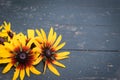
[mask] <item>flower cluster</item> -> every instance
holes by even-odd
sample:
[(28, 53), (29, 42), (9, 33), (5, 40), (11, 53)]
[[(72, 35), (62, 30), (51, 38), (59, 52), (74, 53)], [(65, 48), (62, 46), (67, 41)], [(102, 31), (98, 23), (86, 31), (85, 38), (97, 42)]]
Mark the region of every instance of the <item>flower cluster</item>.
[[(4, 22), (4, 24), (0, 26), (0, 64), (6, 64), (5, 68), (3, 69), (2, 73), (6, 73), (12, 69), (12, 68), (16, 70), (15, 71), (12, 80), (16, 80), (19, 76), (20, 78), (20, 80), (24, 80), (25, 74), (29, 77), (30, 77), (30, 72), (34, 73), (32, 74), (40, 75), (41, 73), (45, 74), (45, 72), (47, 68), (53, 73), (58, 76), (60, 76), (60, 74), (56, 68), (53, 66), (56, 65), (65, 68), (65, 65), (59, 62), (58, 60), (60, 60), (65, 59), (70, 57), (68, 55), (71, 53), (68, 51), (61, 52), (59, 51), (63, 46), (64, 48), (65, 42), (61, 43), (60, 44), (62, 37), (60, 34), (57, 38), (57, 34), (51, 26), (48, 36), (46, 34), (44, 30), (42, 29), (35, 29), (37, 30), (29, 29), (27, 31), (27, 35), (23, 34), (22, 32), (18, 33), (15, 32), (11, 30), (11, 24), (6, 22)], [(35, 66), (39, 64), (41, 62), (45, 63), (44, 64), (44, 67), (43, 72), (40, 72), (40, 71), (35, 68)]]

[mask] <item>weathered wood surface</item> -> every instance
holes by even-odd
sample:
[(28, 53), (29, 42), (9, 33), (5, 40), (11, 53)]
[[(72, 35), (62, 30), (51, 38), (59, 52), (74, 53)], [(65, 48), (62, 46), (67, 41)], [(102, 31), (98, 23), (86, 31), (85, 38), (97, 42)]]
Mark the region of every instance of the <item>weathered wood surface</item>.
[[(66, 41), (67, 43), (63, 50), (67, 50), (66, 49), (71, 51), (70, 59), (66, 59), (65, 61), (60, 61), (63, 63), (68, 67), (66, 69), (62, 69), (58, 67), (56, 68), (60, 71), (61, 75), (62, 76), (58, 77), (54, 76), (48, 69), (46, 75), (37, 76), (32, 74), (30, 78), (26, 77), (25, 80), (34, 80), (32, 79), (39, 80), (91, 80), (120, 80), (120, 62), (119, 64), (120, 56), (120, 0), (28, 0), (30, 1), (24, 0), (0, 0), (0, 24), (2, 24), (4, 20), (5, 20), (12, 23), (12, 29), (15, 31), (19, 32), (21, 31), (25, 33), (28, 28), (36, 29), (37, 28), (43, 28), (46, 30), (44, 31), (49, 31), (50, 26), (53, 26), (58, 34), (62, 34), (63, 36), (63, 41)], [(8, 80), (12, 77), (13, 71), (10, 71), (8, 74), (4, 75), (1, 72), (0, 77), (1, 80), (5, 77), (7, 78), (4, 80)], [(0, 72), (3, 68), (3, 65), (0, 69)]]

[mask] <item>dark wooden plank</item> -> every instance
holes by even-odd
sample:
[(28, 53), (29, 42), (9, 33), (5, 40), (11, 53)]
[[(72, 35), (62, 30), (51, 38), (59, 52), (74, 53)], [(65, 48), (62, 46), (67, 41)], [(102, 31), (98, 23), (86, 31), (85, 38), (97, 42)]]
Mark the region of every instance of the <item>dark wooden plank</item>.
[[(91, 25), (89, 24), (102, 25), (120, 25), (119, 20), (120, 22), (120, 5), (118, 5), (120, 2), (119, 0), (113, 1), (115, 0), (90, 0), (92, 1), (86, 0), (76, 0), (73, 2), (72, 0), (68, 1), (67, 0), (57, 1), (58, 0), (52, 1), (41, 1), (37, 0), (37, 1), (32, 0), (28, 2), (29, 1), (20, 0), (22, 1), (6, 1), (2, 0), (1, 3), (0, 8), (1, 6), (0, 13), (0, 18), (3, 20), (7, 20), (13, 22), (14, 21), (20, 22), (24, 24), (28, 22), (29, 21), (30, 23), (33, 22), (33, 21), (38, 23), (37, 24), (41, 22), (41, 23), (45, 24), (51, 23), (68, 24), (82, 24), (82, 25), (86, 24)], [(12, 21), (11, 19), (12, 17)], [(115, 6), (117, 7), (114, 7)], [(31, 19), (31, 22), (30, 21)]]
[[(120, 27), (115, 26), (115, 27), (113, 26), (109, 27), (99, 26), (101, 27), (91, 26), (85, 26), (81, 25), (77, 26), (65, 25), (59, 25), (57, 26), (56, 27), (57, 31), (62, 34), (63, 34), (63, 37), (64, 41), (67, 41), (67, 46), (64, 48), (77, 49), (94, 49), (92, 50), (96, 49), (95, 50), (97, 49), (100, 50), (98, 49), (102, 50), (100, 49), (105, 50), (120, 50), (120, 46), (119, 48), (120, 42), (119, 43), (120, 39)], [(60, 26), (62, 27), (59, 27)]]
[(105, 8), (120, 8), (120, 4), (119, 6), (120, 1), (118, 0), (73, 0), (75, 1), (71, 0), (59, 0), (61, 1), (57, 0), (51, 0), (53, 1), (44, 0), (35, 0), (37, 1), (32, 0), (28, 1), (22, 0), (17, 1), (15, 0), (5, 0), (7, 1), (1, 0), (0, 3), (1, 1), (1, 6), (4, 6), (2, 5), (7, 6), (13, 4), (16, 6), (24, 6), (22, 7), (29, 6), (33, 5), (32, 6), (34, 5), (38, 6), (38, 4), (41, 4), (39, 6), (47, 6), (45, 5), (50, 6), (48, 5), (57, 6), (55, 5), (59, 6), (63, 5), (61, 6), (74, 6), (77, 5), (75, 6), (86, 7), (90, 7)]
[[(39, 75), (41, 76), (32, 75), (32, 73), (30, 78), (29, 79), (26, 75), (25, 80), (31, 79), (30, 80), (36, 79), (34, 80), (40, 80), (38, 79), (45, 80), (119, 80), (120, 78), (119, 76), (120, 72), (120, 64), (119, 62), (120, 58), (120, 54), (118, 53), (113, 52), (109, 53), (103, 52), (79, 52), (71, 51), (70, 58), (65, 60), (59, 61), (67, 66), (65, 67), (67, 68), (63, 69), (55, 66), (59, 71), (62, 74), (60, 75), (62, 76), (58, 77), (53, 74), (47, 69), (46, 74), (44, 75)], [(9, 74), (13, 74), (13, 68), (12, 71), (11, 71), (5, 75), (0, 74), (0, 79), (4, 79), (5, 76), (6, 78), (6, 80), (9, 80), (9, 78), (12, 78), (12, 75)], [(42, 71), (42, 65), (43, 67), (42, 63), (38, 65), (37, 68), (38, 69), (41, 71)], [(4, 66), (0, 67), (0, 69), (4, 68), (2, 67)]]

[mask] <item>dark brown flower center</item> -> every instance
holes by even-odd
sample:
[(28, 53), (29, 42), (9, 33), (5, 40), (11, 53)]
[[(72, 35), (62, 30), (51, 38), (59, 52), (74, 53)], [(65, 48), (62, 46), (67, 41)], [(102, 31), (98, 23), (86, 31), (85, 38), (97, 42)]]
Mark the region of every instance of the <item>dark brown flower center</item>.
[(27, 53), (23, 52), (21, 52), (17, 54), (16, 58), (18, 62), (23, 63), (25, 62), (28, 56), (27, 57)]
[(51, 50), (49, 49), (45, 49), (43, 52), (45, 57), (47, 58), (51, 58), (52, 54)]
[(26, 54), (25, 53), (21, 53), (20, 55), (20, 59), (22, 59), (22, 60), (26, 59)]
[(8, 42), (7, 37), (0, 37), (0, 44), (4, 45), (4, 42), (7, 42), (7, 40)]
[(4, 38), (0, 37), (0, 44), (4, 45), (3, 44), (5, 40), (4, 39)]
[(9, 31), (8, 34), (10, 38), (13, 38), (14, 35), (13, 32)]

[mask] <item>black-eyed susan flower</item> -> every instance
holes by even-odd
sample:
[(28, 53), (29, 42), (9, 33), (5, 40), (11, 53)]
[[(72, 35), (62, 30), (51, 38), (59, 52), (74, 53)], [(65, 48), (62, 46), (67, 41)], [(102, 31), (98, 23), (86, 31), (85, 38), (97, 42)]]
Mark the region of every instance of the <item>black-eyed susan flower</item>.
[[(23, 80), (25, 76), (25, 72), (27, 75), (28, 76), (30, 76), (30, 72), (31, 72), (37, 75), (41, 74), (41, 72), (37, 70), (34, 66), (35, 65), (37, 60), (36, 60), (39, 55), (38, 56), (35, 50), (35, 49), (32, 48), (31, 50), (31, 46), (34, 41), (32, 40), (34, 39), (30, 39), (28, 42), (26, 36), (22, 33), (18, 33), (20, 34), (14, 35), (14, 36), (10, 43), (8, 42), (4, 42), (4, 46), (0, 46), (1, 50), (0, 51), (0, 64), (7, 64), (7, 66), (3, 69), (2, 73), (6, 73), (13, 67), (11, 66), (15, 67), (15, 70), (12, 80), (16, 80), (18, 77), (19, 76), (20, 76), (20, 80)], [(29, 34), (29, 38), (30, 37), (33, 37), (33, 33), (32, 36), (30, 36), (32, 34)]]
[(15, 34), (16, 33), (11, 30), (11, 23), (7, 23), (5, 20), (4, 23), (0, 28), (0, 44), (2, 44), (3, 46), (4, 42), (10, 42), (10, 41), (13, 37)]
[(57, 39), (57, 34), (58, 33), (54, 32), (53, 28), (51, 28), (47, 38), (45, 31), (42, 29), (38, 30), (37, 28), (36, 31), (37, 35), (38, 33), (38, 37), (36, 37), (36, 41), (38, 42), (35, 43), (37, 47), (35, 49), (39, 51), (40, 55), (37, 62), (40, 62), (41, 60), (44, 61), (45, 65), (44, 66), (44, 72), (42, 73), (45, 73), (46, 69), (46, 67), (48, 67), (50, 71), (54, 73), (55, 75), (60, 76), (60, 74), (57, 69), (53, 66), (53, 64), (61, 67), (66, 68), (64, 67), (66, 66), (56, 60), (59, 60), (64, 59), (69, 57), (68, 55), (71, 53), (67, 51), (63, 52), (58, 52), (65, 44), (65, 42), (64, 42), (60, 44), (59, 44), (62, 38), (62, 37), (60, 34), (58, 38)]
[(0, 33), (2, 37), (6, 36), (11, 39), (12, 37), (13, 39), (13, 37), (15, 33), (15, 31), (14, 33), (11, 29), (11, 23), (7, 23), (5, 20), (4, 23), (2, 26), (3, 29), (2, 30)]
[(5, 37), (3, 37), (1, 32), (3, 27), (4, 26), (0, 26), (0, 45), (3, 45), (5, 41), (7, 41)]

